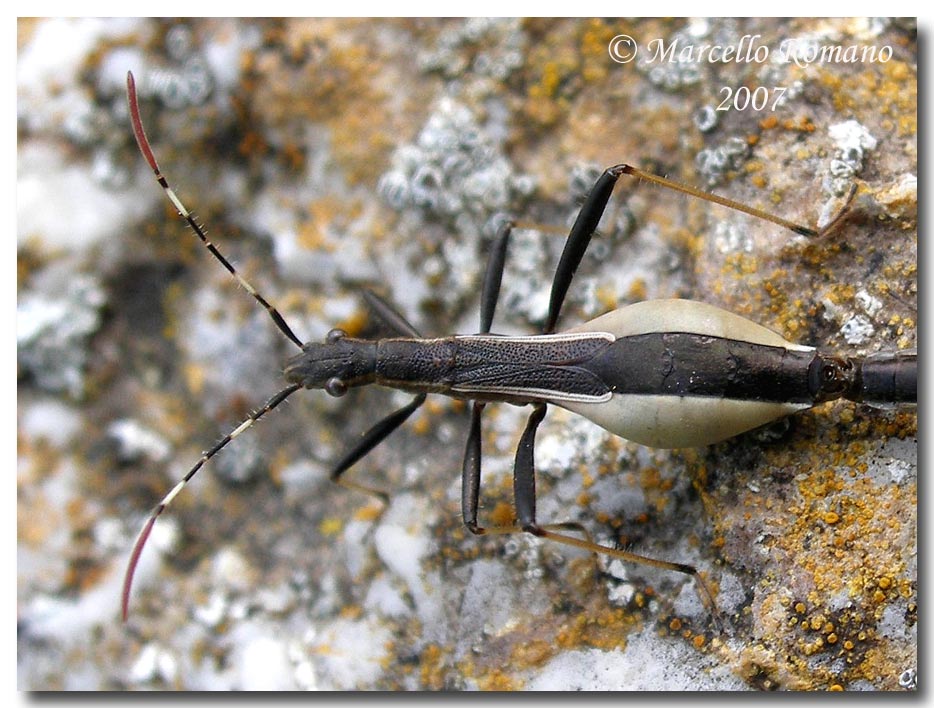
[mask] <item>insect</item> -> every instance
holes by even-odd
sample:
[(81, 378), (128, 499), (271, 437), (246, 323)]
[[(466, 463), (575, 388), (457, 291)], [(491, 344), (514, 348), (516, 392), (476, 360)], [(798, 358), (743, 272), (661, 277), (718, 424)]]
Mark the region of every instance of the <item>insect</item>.
[[(353, 387), (377, 384), (413, 393), (412, 401), (375, 424), (332, 466), (331, 480), (388, 500), (384, 493), (345, 478), (344, 473), (407, 420), (433, 392), (472, 402), (462, 473), (462, 515), (465, 526), (474, 534), (525, 532), (574, 547), (691, 576), (704, 603), (717, 615), (713, 597), (696, 568), (598, 544), (576, 523), (539, 523), (536, 512), (534, 452), (536, 433), (550, 403), (586, 417), (612, 433), (641, 444), (664, 448), (701, 446), (721, 441), (780, 417), (838, 398), (880, 404), (915, 403), (917, 370), (915, 352), (883, 353), (864, 358), (837, 356), (789, 342), (768, 328), (713, 306), (689, 300), (656, 300), (629, 305), (561, 333), (555, 331), (566, 293), (620, 176), (627, 174), (761, 218), (805, 236), (821, 236), (836, 226), (846, 208), (820, 232), (736, 202), (697, 190), (622, 163), (606, 169), (589, 192), (570, 231), (553, 280), (547, 317), (539, 335), (502, 337), (491, 332), (513, 222), (504, 223), (494, 241), (481, 289), (479, 334), (426, 339), (384, 299), (364, 289), (366, 304), (395, 336), (377, 340), (356, 339), (335, 328), (320, 342), (301, 342), (278, 311), (239, 274), (206, 235), (163, 177), (142, 125), (133, 75), (127, 74), (127, 92), (133, 130), (140, 149), (170, 201), (216, 259), (266, 309), (280, 331), (301, 350), (284, 364), (286, 386), (206, 452), (154, 509), (133, 546), (123, 585), (122, 612), (126, 620), (134, 572), (143, 548), (158, 517), (201, 468), (225, 446), (301, 388), (320, 389), (337, 398)], [(515, 524), (484, 528), (478, 519), (481, 472), (481, 421), (484, 408), (490, 401), (533, 407), (517, 448), (514, 467)]]

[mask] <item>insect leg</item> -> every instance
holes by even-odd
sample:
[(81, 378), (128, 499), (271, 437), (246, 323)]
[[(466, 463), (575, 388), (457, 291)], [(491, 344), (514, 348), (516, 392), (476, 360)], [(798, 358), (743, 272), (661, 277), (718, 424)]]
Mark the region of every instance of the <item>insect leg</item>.
[(535, 490), (534, 469), (532, 459), (534, 448), (534, 439), (537, 428), (544, 416), (547, 408), (545, 404), (536, 404), (517, 449), (514, 478), (514, 495), (519, 525), (485, 528), (478, 525), (477, 520), (479, 489), (481, 473), (481, 459), (480, 418), (484, 404), (475, 402), (472, 411), (471, 426), (464, 461), (462, 495), (462, 511), (465, 525), (475, 534), (494, 533), (513, 533), (523, 531), (533, 532), (527, 525), (535, 526)]
[(467, 440), (463, 464), (462, 479), (462, 515), (464, 524), (472, 533), (480, 535), (487, 531), (478, 524), (479, 493), (481, 477), (481, 415), (485, 405), (480, 402), (473, 402), (471, 410), (471, 422)]
[(817, 232), (816, 236), (823, 237), (835, 230), (842, 223), (852, 204), (852, 201), (858, 189), (857, 185), (853, 184), (851, 187), (843, 205), (833, 219), (829, 222)]
[[(389, 436), (411, 416), (426, 400), (426, 394), (422, 393), (415, 397), (410, 403), (387, 416), (365, 432), (358, 442), (348, 449), (330, 472), (330, 479), (344, 487), (358, 490), (376, 497), (384, 504), (388, 504), (388, 496), (386, 492), (348, 480), (342, 476), (352, 466)], [(420, 333), (387, 301), (371, 290), (364, 288), (361, 293), (367, 305), (376, 316), (398, 336), (420, 338)]]
[(627, 164), (621, 164), (609, 169), (613, 170), (619, 169), (621, 174), (628, 174), (660, 186), (730, 208), (776, 224), (805, 236), (817, 236), (821, 233), (810, 228), (790, 221), (764, 211), (733, 200), (710, 193), (682, 183), (667, 179)]
[(536, 521), (536, 500), (534, 458), (534, 446), (537, 429), (544, 417), (548, 407), (544, 404), (540, 403), (535, 405), (517, 448), (514, 470), (514, 496), (518, 525), (524, 531), (535, 534), (539, 530)]
[(252, 297), (263, 306), (274, 322), (277, 328), (290, 340), (301, 349), (302, 343), (293, 332), (280, 313), (244, 278), (236, 270), (220, 251), (207, 237), (203, 228), (181, 202), (162, 174), (144, 130), (141, 119), (134, 77), (129, 71), (127, 77), (127, 95), (132, 125), (139, 149), (153, 171), (159, 184), (178, 212), (185, 220), (210, 252)]
[(493, 318), (499, 295), (507, 250), (511, 233), (515, 224), (511, 221), (505, 221), (501, 227), (492, 245), (481, 289), (480, 334), (488, 334), (491, 330)]
[[(524, 530), (519, 526), (482, 527), (478, 523), (478, 506), (481, 475), (481, 453), (480, 416), (485, 404), (475, 401), (472, 410), (471, 426), (465, 453), (462, 488), (462, 512), (465, 525), (471, 532), (478, 535), (491, 534), (519, 533)], [(547, 525), (546, 529), (561, 529), (578, 531), (589, 538), (588, 532), (576, 521)]]
[(378, 318), (398, 336), (406, 337), (421, 338), (419, 332), (387, 301), (371, 290), (364, 288), (361, 293), (367, 305)]
[(390, 435), (425, 402), (427, 394), (421, 393), (414, 398), (409, 404), (395, 411), (380, 421), (364, 433), (360, 440), (350, 448), (336, 464), (330, 473), (331, 480), (345, 487), (358, 490), (377, 497), (385, 504), (388, 503), (388, 495), (384, 492), (346, 479), (341, 476), (351, 467)]
[(602, 554), (628, 562), (633, 562), (682, 573), (692, 577), (701, 600), (711, 613), (719, 631), (721, 624), (712, 594), (696, 569), (689, 565), (661, 560), (598, 544), (588, 537), (583, 539), (556, 532), (561, 529), (573, 530), (582, 528), (575, 523), (539, 525), (536, 518), (534, 447), (536, 431), (545, 414), (546, 405), (537, 403), (519, 443), (516, 455), (514, 473), (514, 490), (518, 528), (539, 537), (595, 553)]
[(822, 236), (837, 226), (856, 189), (851, 190), (846, 205), (832, 222), (819, 231), (804, 226), (734, 200), (719, 196), (651, 173), (627, 164), (619, 164), (606, 169), (589, 192), (566, 241), (553, 282), (549, 306), (549, 314), (542, 332), (547, 334), (553, 332), (570, 283), (611, 196), (614, 186), (620, 175), (628, 174), (660, 186), (714, 203), (771, 222), (805, 236)]
[[(537, 429), (544, 417), (547, 408), (545, 404), (536, 404), (517, 449), (514, 472), (514, 494), (518, 524), (511, 526), (482, 527), (477, 522), (477, 515), (480, 475), (480, 450), (479, 419), (484, 404), (474, 404), (472, 423), (465, 456), (462, 501), (462, 508), (465, 525), (474, 534), (503, 534), (525, 532), (560, 543), (625, 561), (638, 563), (690, 575), (694, 580), (701, 600), (711, 613), (719, 631), (721, 623), (712, 594), (695, 568), (689, 565), (660, 560), (614, 548), (603, 546), (592, 541), (588, 532), (576, 522), (538, 524), (536, 517), (536, 504), (534, 458), (534, 446)], [(581, 534), (584, 538), (567, 535), (558, 531), (575, 531)]]
[(598, 224), (604, 212), (615, 185), (625, 166), (617, 165), (604, 171), (588, 194), (568, 235), (552, 284), (548, 314), (542, 333), (547, 334), (553, 333), (569, 286)]
[(275, 408), (302, 386), (296, 384), (283, 389), (270, 398), (264, 406), (253, 413), (236, 428), (223, 438), (201, 457), (183, 478), (162, 500), (155, 508), (138, 536), (133, 548), (125, 573), (122, 596), (122, 616), (124, 621), (127, 620), (129, 600), (134, 575), (141, 554), (156, 521), (177, 495), (203, 466), (207, 462), (233, 440), (266, 414)]
[[(481, 414), (486, 404), (474, 401), (471, 410), (471, 422), (467, 438), (462, 471), (462, 515), (465, 526), (474, 534), (482, 534), (486, 530), (477, 523), (481, 474)], [(481, 289), (480, 322), (479, 334), (488, 334), (491, 330), (493, 318), (500, 290), (506, 254), (511, 233), (515, 223), (507, 220), (502, 224), (492, 245)]]

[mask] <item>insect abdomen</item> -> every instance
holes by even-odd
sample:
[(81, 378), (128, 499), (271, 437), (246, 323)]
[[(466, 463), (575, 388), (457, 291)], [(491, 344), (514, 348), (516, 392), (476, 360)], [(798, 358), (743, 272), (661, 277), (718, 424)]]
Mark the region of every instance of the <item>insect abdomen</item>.
[(612, 389), (612, 398), (602, 403), (554, 401), (558, 404), (584, 416), (613, 433), (638, 443), (661, 448), (700, 446), (718, 442), (814, 404), (815, 397), (808, 384), (808, 369), (815, 356), (814, 348), (791, 344), (770, 330), (731, 313), (706, 304), (682, 300), (662, 300), (627, 306), (576, 328), (577, 333), (601, 329), (618, 338), (611, 347), (586, 365)]
[(917, 352), (913, 351), (881, 352), (869, 356), (858, 363), (858, 373), (847, 396), (852, 400), (865, 402), (872, 405), (887, 404), (917, 403)]

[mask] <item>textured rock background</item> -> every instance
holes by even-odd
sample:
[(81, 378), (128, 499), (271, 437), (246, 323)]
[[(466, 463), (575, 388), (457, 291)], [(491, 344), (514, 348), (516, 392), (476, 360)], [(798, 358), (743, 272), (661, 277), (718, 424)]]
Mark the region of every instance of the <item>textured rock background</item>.
[[(346, 442), (406, 395), (363, 389), (336, 401), (319, 391), (299, 394), (212, 461), (159, 523), (139, 573), (128, 624), (119, 623), (119, 585), (131, 543), (148, 511), (209, 446), (281, 386), (281, 364), (294, 350), (173, 214), (133, 144), (122, 87), (128, 68), (137, 74), (149, 136), (168, 180), (244, 275), (281, 310), (300, 337), (318, 340), (333, 326), (373, 334), (357, 288), (378, 285), (426, 335), (475, 331), (485, 251), (501, 214), (565, 227), (601, 168), (625, 160), (813, 226), (833, 217), (852, 183), (859, 189), (841, 228), (818, 240), (652, 186), (622, 181), (562, 311), (566, 327), (631, 301), (687, 296), (731, 309), (800, 342), (854, 354), (917, 346), (917, 45), (913, 22), (893, 20), (401, 21), (20, 20), (18, 39), (18, 668), (20, 689), (217, 688), (895, 689), (912, 686), (916, 660), (916, 414), (836, 402), (708, 449), (659, 452), (628, 443), (554, 407), (538, 433), (539, 519), (580, 521), (601, 541), (698, 566), (714, 588), (730, 633), (718, 637), (690, 582), (675, 574), (599, 561), (524, 537), (472, 537), (459, 523), (459, 473), (467, 421), (463, 405), (439, 398), (355, 469), (356, 478), (393, 492), (385, 514), (366, 496), (328, 484), (327, 470)], [(545, 229), (516, 233), (494, 330), (532, 333), (543, 318), (561, 237)], [(483, 516), (509, 520), (511, 463), (527, 410), (492, 405), (485, 420)], [(772, 51), (767, 62), (647, 62), (648, 42), (737, 46), (745, 34)], [(824, 46), (892, 48), (888, 62), (780, 63), (779, 46), (791, 38), (806, 53)], [(786, 87), (778, 109), (716, 111), (726, 88)], [(607, 46), (620, 33), (637, 39), (641, 54), (629, 65), (612, 62)]]

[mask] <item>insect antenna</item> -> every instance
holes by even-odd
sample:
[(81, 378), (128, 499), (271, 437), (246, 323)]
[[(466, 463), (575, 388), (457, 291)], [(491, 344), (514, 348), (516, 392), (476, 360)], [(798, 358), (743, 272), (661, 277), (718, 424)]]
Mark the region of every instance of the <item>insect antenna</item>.
[(255, 411), (239, 425), (205, 453), (188, 472), (159, 503), (154, 509), (137, 537), (129, 559), (124, 579), (122, 594), (122, 617), (125, 622), (128, 615), (129, 599), (135, 572), (143, 549), (150, 535), (157, 518), (162, 514), (176, 496), (202, 467), (209, 460), (234, 439), (250, 427), (267, 413), (275, 408), (292, 394), (302, 387), (298, 384), (293, 384), (283, 389), (270, 398), (263, 407)]
[[(302, 348), (302, 342), (294, 333), (279, 312), (240, 274), (220, 251), (207, 237), (204, 229), (183, 204), (162, 174), (142, 124), (135, 80), (132, 73), (127, 73), (127, 92), (129, 111), (134, 134), (139, 148), (169, 200), (208, 250), (252, 297), (263, 306), (280, 332), (298, 347)], [(149, 538), (156, 521), (178, 494), (204, 465), (208, 461), (239, 435), (301, 388), (300, 384), (293, 384), (279, 391), (203, 455), (197, 462), (154, 509), (138, 535), (129, 559), (124, 579), (121, 605), (123, 621), (127, 619), (130, 594), (134, 577), (143, 549)]]
[(204, 230), (182, 203), (170, 186), (161, 172), (143, 127), (139, 107), (135, 82), (132, 72), (127, 73), (127, 91), (129, 110), (135, 137), (140, 150), (153, 171), (159, 184), (178, 212), (186, 221), (214, 257), (218, 260), (246, 291), (252, 295), (265, 309), (281, 332), (298, 347), (302, 348), (302, 341), (298, 339), (282, 316), (246, 279), (242, 277), (213, 243), (208, 239)]

